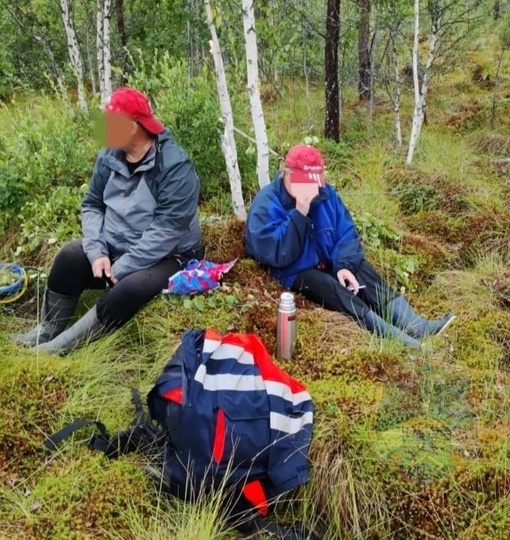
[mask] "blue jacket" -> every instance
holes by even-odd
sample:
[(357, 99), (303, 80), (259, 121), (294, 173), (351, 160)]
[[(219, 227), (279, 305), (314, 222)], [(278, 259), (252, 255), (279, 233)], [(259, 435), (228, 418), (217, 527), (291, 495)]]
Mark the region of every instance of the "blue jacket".
[(298, 274), (303, 271), (321, 266), (327, 271), (336, 274), (341, 268), (356, 273), (365, 256), (361, 242), (350, 213), (334, 189), (329, 185), (320, 189), (319, 196), (311, 203), (309, 215), (305, 218), (295, 207), (295, 202), (285, 188), (282, 175), (278, 174), (274, 181), (259, 192), (253, 201), (248, 217), (246, 231), (246, 253), (269, 268), (270, 273), (286, 287), (292, 287)]
[(226, 476), (229, 484), (244, 484), (245, 480), (260, 479), (272, 496), (294, 488), (308, 481), (308, 454), (313, 422), (313, 405), (310, 395), (302, 384), (278, 368), (257, 336), (245, 334), (229, 334), (224, 336), (213, 330), (189, 330), (182, 336), (182, 342), (148, 396), (148, 402), (152, 417), (167, 428), (172, 443), (167, 446), (164, 471), (174, 485), (176, 495), (180, 489), (202, 489), (220, 485)]

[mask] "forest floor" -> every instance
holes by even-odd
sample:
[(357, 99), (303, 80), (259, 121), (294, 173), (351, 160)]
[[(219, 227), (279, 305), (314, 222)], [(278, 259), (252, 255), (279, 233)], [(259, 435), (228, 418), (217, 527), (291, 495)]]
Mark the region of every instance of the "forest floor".
[[(319, 140), (329, 162), (329, 181), (335, 184), (354, 214), (366, 244), (369, 258), (390, 280), (402, 288), (423, 316), (440, 317), (451, 311), (459, 316), (447, 336), (434, 340), (424, 351), (412, 352), (391, 341), (374, 338), (341, 315), (327, 312), (299, 298), (299, 332), (295, 359), (282, 366), (308, 386), (317, 407), (312, 453), (312, 482), (279, 508), (279, 517), (302, 519), (326, 538), (508, 539), (510, 526), (510, 168), (496, 164), (497, 159), (510, 156), (510, 56), (503, 62), (504, 72), (498, 88), (485, 75), (494, 73), (496, 53), (483, 42), (474, 44), (463, 65), (433, 81), (427, 121), (413, 168), (404, 167), (404, 152), (392, 143), (392, 106), (382, 93), (375, 102), (374, 125), (369, 130), (366, 109), (357, 105), (354, 96), (345, 95), (344, 141), (338, 146)], [(21, 302), (0, 312), (0, 539), (216, 539), (237, 537), (224, 526), (220, 505), (212, 498), (190, 506), (160, 495), (135, 456), (111, 462), (88, 450), (81, 435), (50, 457), (40, 449), (44, 437), (76, 417), (100, 418), (112, 432), (126, 427), (132, 419), (131, 386), (147, 392), (187, 328), (213, 327), (224, 332), (233, 330), (258, 333), (270, 351), (274, 351), (277, 298), (281, 289), (251, 260), (243, 258), (243, 226), (231, 219), (204, 223), (207, 258), (222, 262), (242, 257), (212, 301), (190, 305), (182, 300), (157, 299), (120, 331), (63, 358), (35, 355), (10, 343), (8, 333), (34, 325), (38, 298), (36, 281)], [(322, 90), (314, 90), (312, 99), (305, 99), (303, 88), (291, 87), (266, 106), (271, 137), (281, 148), (320, 133)], [(405, 134), (410, 132), (409, 88), (403, 112)], [(498, 97), (493, 128), (490, 123), (493, 95)], [(96, 297), (88, 293), (80, 309), (85, 309)], [(3, 239), (5, 252), (13, 239), (11, 235)]]

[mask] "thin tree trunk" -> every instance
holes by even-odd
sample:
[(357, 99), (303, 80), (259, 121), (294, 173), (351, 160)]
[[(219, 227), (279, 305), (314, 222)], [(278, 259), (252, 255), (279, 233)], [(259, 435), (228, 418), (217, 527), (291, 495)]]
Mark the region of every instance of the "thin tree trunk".
[(358, 43), (359, 70), (358, 91), (360, 101), (366, 102), (370, 100), (371, 94), (371, 87), (370, 83), (371, 71), (370, 31), (371, 0), (359, 0), (360, 16), (359, 24)]
[(241, 220), (246, 220), (246, 213), (242, 190), (241, 176), (239, 170), (237, 150), (234, 132), (234, 121), (222, 56), (219, 42), (214, 22), (212, 9), (210, 0), (204, 0), (208, 27), (211, 35), (210, 47), (214, 63), (219, 99), (224, 125), (224, 131), (222, 137), (222, 148), (225, 158), (230, 183), (234, 212), (237, 218)]
[(192, 10), (191, 4), (192, 2), (188, 0), (186, 9), (187, 15), (187, 34), (188, 56), (188, 63), (189, 75), (191, 78), (194, 74), (194, 45), (192, 31), (191, 9)]
[(47, 41), (43, 36), (36, 33), (36, 29), (30, 29), (27, 23), (23, 12), (18, 5), (14, 5), (4, 5), (3, 6), (22, 31), (27, 31), (32, 39), (41, 46), (49, 61), (54, 76), (57, 89), (66, 103), (70, 104), (69, 97), (65, 86), (62, 72), (54, 55), (53, 51)]
[(491, 128), (494, 128), (496, 118), (497, 114), (497, 95), (500, 83), (500, 77), (501, 69), (503, 62), (506, 50), (504, 43), (502, 43), (500, 54), (498, 60), (495, 78), (494, 85), (494, 89), (492, 99), (490, 123)]
[(325, 137), (333, 140), (337, 142), (340, 140), (340, 94), (339, 81), (338, 54), (340, 27), (340, 0), (327, 0), (326, 38), (325, 43), (325, 97), (326, 105), (325, 128)]
[(103, 0), (103, 16), (104, 20), (103, 27), (103, 53), (104, 69), (105, 86), (104, 88), (106, 97), (112, 94), (112, 78), (111, 55), (111, 15), (112, 9), (111, 0)]
[[(426, 104), (426, 100), (431, 77), (431, 72), (433, 64), (436, 58), (438, 41), (439, 41), (439, 33), (441, 26), (441, 21), (439, 16), (432, 20), (429, 38), (429, 50), (427, 62), (424, 70), (421, 90), (418, 88), (417, 96), (414, 109), (412, 130), (407, 160), (407, 164), (411, 165), (417, 144), (425, 118)], [(416, 71), (415, 76), (415, 84), (419, 85), (417, 51), (416, 56), (413, 49), (413, 71)], [(415, 20), (416, 18), (416, 5), (417, 3), (419, 12), (419, 0), (415, 0)], [(417, 50), (416, 39), (415, 35), (415, 47)]]
[(375, 91), (374, 92), (375, 85), (376, 69), (375, 52), (378, 46), (379, 30), (379, 17), (377, 17), (374, 27), (373, 34), (369, 51), (370, 65), (369, 90), (368, 105), (368, 124), (369, 130), (373, 130), (374, 107)]
[(99, 89), (101, 100), (104, 100), (107, 96), (105, 89), (106, 87), (105, 73), (104, 52), (103, 42), (104, 36), (104, 8), (103, 10), (104, 0), (97, 0), (96, 7), (96, 44), (97, 66), (98, 73)]
[(310, 78), (309, 74), (308, 61), (307, 48), (308, 46), (306, 33), (305, 31), (303, 38), (303, 70), (305, 82), (305, 95), (307, 107), (308, 114), (308, 118), (312, 117), (311, 116), (311, 110), (310, 87)]
[(390, 28), (390, 45), (389, 50), (390, 58), (390, 62), (393, 68), (394, 76), (394, 88), (392, 97), (394, 113), (395, 136), (398, 146), (401, 147), (403, 143), (402, 138), (400, 111), (401, 90), (402, 86), (398, 62), (397, 47), (397, 21), (392, 21)]
[(33, 37), (35, 41), (41, 45), (47, 56), (50, 62), (52, 70), (54, 74), (57, 88), (64, 101), (69, 104), (69, 97), (66, 90), (61, 71), (57, 63), (53, 52), (51, 48), (41, 36), (35, 35)]
[(84, 81), (83, 65), (78, 42), (71, 14), (69, 4), (67, 0), (60, 0), (61, 13), (67, 39), (68, 51), (70, 60), (77, 82), (78, 101), (81, 109), (87, 111), (88, 109)]
[(500, 18), (501, 14), (501, 4), (500, 0), (496, 0), (494, 1), (493, 10), (493, 14), (494, 20), (498, 20)]
[(95, 96), (97, 92), (97, 86), (96, 79), (95, 68), (94, 64), (92, 60), (90, 40), (89, 28), (87, 24), (86, 31), (86, 53), (87, 65), (89, 73), (90, 80), (92, 87), (92, 92)]
[(419, 125), (419, 120), (421, 105), (421, 100), (419, 82), (419, 75), (418, 71), (419, 67), (419, 41), (420, 19), (420, 0), (415, 0), (414, 5), (414, 39), (412, 56), (413, 58), (413, 76), (415, 100), (412, 125), (412, 130), (407, 159), (407, 164), (411, 166), (414, 154), (414, 153), (421, 128)]
[(121, 65), (121, 84), (126, 84), (126, 74), (128, 70), (128, 55), (127, 51), (128, 43), (128, 36), (125, 22), (124, 7), (124, 0), (115, 0), (115, 16), (117, 29), (119, 36), (122, 49), (120, 57)]
[(260, 93), (260, 82), (258, 66), (258, 59), (257, 36), (255, 26), (254, 0), (243, 0), (242, 4), (243, 8), (243, 21), (246, 53), (247, 69), (248, 90), (252, 119), (257, 145), (257, 173), (259, 186), (261, 189), (270, 183), (269, 160), (269, 146), (265, 120)]

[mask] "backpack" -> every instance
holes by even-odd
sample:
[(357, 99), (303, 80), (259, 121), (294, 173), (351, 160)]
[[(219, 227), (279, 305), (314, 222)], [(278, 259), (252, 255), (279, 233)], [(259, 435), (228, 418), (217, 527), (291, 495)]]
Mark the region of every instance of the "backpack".
[(111, 437), (102, 423), (90, 420), (76, 420), (45, 441), (46, 448), (51, 451), (63, 440), (82, 427), (95, 424), (100, 432), (92, 436), (88, 447), (104, 452), (111, 459), (137, 450), (153, 457), (162, 457), (159, 469), (150, 466), (145, 469), (162, 483), (170, 494), (192, 502), (196, 494), (227, 486), (229, 495), (229, 514), (233, 521), (241, 516), (243, 521), (234, 525), (242, 532), (264, 531), (289, 540), (306, 540), (314, 537), (301, 526), (283, 527), (266, 519), (277, 496), (307, 482), (309, 477), (308, 455), (313, 423), (313, 406), (311, 398), (305, 387), (276, 366), (259, 338), (254, 335), (233, 333), (223, 336), (212, 329), (187, 331), (182, 337), (181, 343), (147, 396), (148, 414), (144, 411), (138, 390), (132, 391), (136, 414), (132, 427)]

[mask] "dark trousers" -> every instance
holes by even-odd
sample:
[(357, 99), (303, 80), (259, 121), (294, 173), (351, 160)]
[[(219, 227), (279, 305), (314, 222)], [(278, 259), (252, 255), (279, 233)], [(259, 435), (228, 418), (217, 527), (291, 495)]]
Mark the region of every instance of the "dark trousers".
[(317, 269), (311, 269), (298, 274), (293, 289), (312, 301), (322, 305), (329, 310), (343, 313), (359, 323), (364, 321), (363, 315), (367, 310), (371, 310), (384, 318), (388, 315), (385, 313), (387, 304), (399, 296), (395, 291), (377, 272), (369, 263), (364, 260), (355, 275), (360, 285), (366, 286), (356, 295), (341, 285), (336, 276)]
[[(108, 289), (104, 295), (98, 301), (96, 306), (98, 319), (106, 326), (113, 329), (121, 326), (131, 319), (141, 308), (168, 286), (168, 278), (184, 267), (189, 259), (178, 261), (174, 258), (168, 258), (162, 260), (150, 268), (133, 273), (120, 280), (116, 285)], [(85, 289), (107, 289), (107, 282), (103, 279), (94, 278), (91, 265), (82, 247), (82, 240), (67, 243), (56, 257), (48, 279), (48, 289), (63, 295), (78, 297)]]

